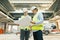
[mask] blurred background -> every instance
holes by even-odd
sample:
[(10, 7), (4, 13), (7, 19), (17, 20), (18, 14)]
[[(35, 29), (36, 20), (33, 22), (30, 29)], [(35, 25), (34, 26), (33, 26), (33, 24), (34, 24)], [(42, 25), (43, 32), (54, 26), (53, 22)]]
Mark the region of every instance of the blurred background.
[[(0, 0), (0, 35), (1, 37), (0, 38), (1, 38), (1, 40), (8, 40), (9, 39), (9, 40), (12, 40), (15, 39), (14, 35), (18, 38), (16, 40), (19, 40), (19, 34), (18, 37), (17, 37), (17, 35), (15, 35), (17, 31), (18, 32), (19, 31), (20, 32), (20, 30), (19, 30), (19, 24), (15, 22), (19, 21), (21, 17), (23, 15), (23, 11), (22, 10), (23, 8), (27, 8), (28, 9), (28, 14), (31, 16), (31, 18), (33, 18), (33, 14), (32, 14), (32, 11), (30, 10), (32, 6), (36, 6), (39, 9), (39, 12), (42, 12), (44, 17), (44, 21), (43, 24), (44, 24), (44, 30), (43, 30), (44, 40), (48, 40), (50, 38), (50, 40), (52, 40), (51, 38), (52, 38), (53, 35), (54, 40), (57, 40), (58, 39), (59, 40), (59, 37), (60, 37), (60, 0)], [(55, 36), (57, 39), (55, 39)], [(33, 38), (30, 39), (33, 40)], [(9, 38), (7, 38), (9, 36)], [(14, 34), (12, 35), (12, 34)], [(6, 37), (5, 37), (6, 36)], [(12, 38), (11, 37), (12, 37)], [(14, 38), (13, 38), (14, 37)], [(48, 39), (47, 38), (48, 38)]]

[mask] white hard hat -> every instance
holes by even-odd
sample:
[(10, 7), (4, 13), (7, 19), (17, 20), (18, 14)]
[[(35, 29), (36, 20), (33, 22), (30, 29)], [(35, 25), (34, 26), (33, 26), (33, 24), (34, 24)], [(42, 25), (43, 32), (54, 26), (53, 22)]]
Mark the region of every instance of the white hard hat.
[(25, 12), (29, 10), (27, 8), (23, 8), (23, 12)]
[(38, 7), (35, 6), (33, 6), (32, 5), (31, 10), (33, 10)]

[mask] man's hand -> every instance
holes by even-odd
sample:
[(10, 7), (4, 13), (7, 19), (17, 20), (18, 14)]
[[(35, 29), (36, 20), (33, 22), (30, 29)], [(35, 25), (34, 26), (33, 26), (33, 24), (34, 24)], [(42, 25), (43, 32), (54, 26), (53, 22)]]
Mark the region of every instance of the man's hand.
[(32, 24), (34, 24), (36, 23), (31, 21)]
[(31, 32), (32, 29), (32, 26), (29, 26)]

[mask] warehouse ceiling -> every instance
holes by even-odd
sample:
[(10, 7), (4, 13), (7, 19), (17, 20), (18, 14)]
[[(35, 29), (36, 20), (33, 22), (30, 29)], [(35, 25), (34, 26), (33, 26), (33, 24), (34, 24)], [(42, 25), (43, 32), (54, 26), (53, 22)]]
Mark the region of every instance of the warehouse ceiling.
[[(40, 11), (43, 10), (41, 11), (47, 10), (51, 7), (56, 0), (9, 0), (9, 1), (13, 6), (14, 4), (14, 7), (15, 11), (11, 11), (10, 14), (15, 18), (13, 19), (17, 19), (20, 18), (23, 14), (24, 13), (20, 13), (20, 9), (21, 10), (24, 8), (28, 8), (29, 11), (32, 6), (36, 6)], [(53, 17), (53, 13), (46, 13), (45, 15), (44, 13), (44, 18), (47, 19), (49, 19), (49, 14), (52, 18)], [(29, 13), (30, 16), (33, 16), (33, 14)], [(16, 11), (17, 9), (17, 13)]]
[(13, 7), (8, 0), (0, 0), (0, 22), (10, 22), (14, 21), (10, 19), (12, 19), (12, 17), (9, 13), (9, 11), (14, 11), (14, 8)]
[[(23, 8), (28, 8), (29, 11), (32, 6), (36, 6), (39, 9), (39, 11), (45, 11), (45, 10), (48, 10), (53, 5), (56, 0), (7, 0), (8, 2), (5, 1), (5, 0), (2, 1), (2, 0), (0, 0), (1, 3), (0, 4), (3, 6), (4, 9), (3, 10), (8, 11), (6, 12), (10, 18), (11, 17), (11, 18), (16, 19), (20, 18), (24, 14), (20, 12)], [(49, 12), (48, 13), (44, 13), (44, 17), (45, 19), (49, 19), (49, 18), (54, 16), (53, 13), (49, 13)], [(32, 13), (29, 13), (30, 16), (33, 16), (33, 14)], [(1, 7), (1, 6), (0, 6)], [(0, 9), (1, 9), (1, 8)], [(5, 9), (6, 9), (6, 10)], [(3, 12), (4, 12), (4, 11)]]
[(39, 8), (41, 10), (46, 10), (47, 9), (53, 4), (55, 0), (9, 0), (11, 4), (13, 4), (15, 9), (18, 10), (24, 8), (28, 8), (29, 9), (33, 6), (35, 6)]

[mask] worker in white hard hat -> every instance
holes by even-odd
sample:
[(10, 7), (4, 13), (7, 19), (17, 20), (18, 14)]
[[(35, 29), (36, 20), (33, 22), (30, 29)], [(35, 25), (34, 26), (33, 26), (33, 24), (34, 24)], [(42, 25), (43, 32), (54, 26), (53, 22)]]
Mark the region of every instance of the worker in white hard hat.
[(35, 25), (32, 26), (33, 34), (33, 36), (34, 40), (43, 40), (43, 32), (42, 34), (43, 27), (43, 23), (42, 25), (44, 18), (43, 20), (43, 16), (42, 12), (38, 12), (38, 8), (34, 6), (31, 8), (31, 9), (34, 15), (33, 18), (34, 19), (30, 22)]
[[(25, 27), (24, 29), (24, 27), (20, 27), (21, 30), (19, 31), (21, 32), (20, 35), (20, 40), (29, 40), (30, 28), (29, 27)], [(28, 11), (27, 8), (23, 8), (24, 15), (20, 17), (22, 18), (21, 19), (27, 16), (31, 19), (32, 18), (28, 15)]]

